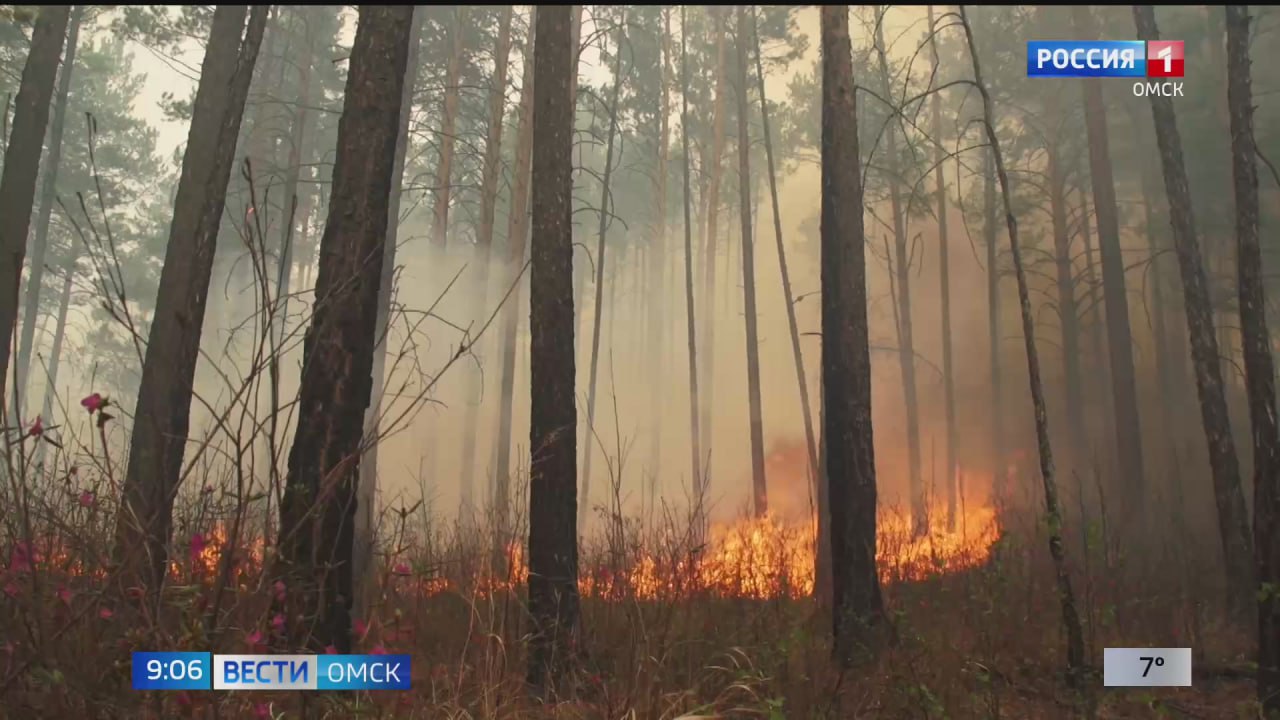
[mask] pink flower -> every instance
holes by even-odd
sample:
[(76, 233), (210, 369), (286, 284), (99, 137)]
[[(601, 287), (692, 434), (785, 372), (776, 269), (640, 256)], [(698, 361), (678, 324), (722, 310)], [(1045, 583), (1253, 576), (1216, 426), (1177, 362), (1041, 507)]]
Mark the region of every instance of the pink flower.
[(9, 596), (15, 598), (19, 595), (21, 591), (18, 585), (11, 581), (6, 583), (3, 589), (4, 593)]
[(112, 618), (114, 614), (112, 610), (108, 608), (104, 607), (99, 610), (99, 615), (100, 619), (104, 620), (108, 620)]
[(355, 619), (353, 622), (353, 628), (357, 641), (361, 641), (364, 640), (368, 633), (369, 628), (363, 620), (359, 619)]
[(338, 653), (337, 649), (334, 645), (330, 644), (325, 647), (325, 654), (333, 655)]
[(56, 592), (57, 597), (65, 604), (69, 606), (70, 605), (73, 594), (69, 589), (64, 586), (60, 586)]
[(256, 703), (254, 706), (254, 714), (256, 718), (271, 718), (272, 716), (269, 704), (265, 703)]
[(176, 701), (180, 706), (187, 707), (191, 705), (192, 701), (188, 691), (179, 691), (176, 696)]
[(278, 613), (271, 619), (271, 624), (274, 630), (279, 633), (284, 631), (286, 621), (284, 615)]
[(370, 654), (377, 655), (383, 655), (387, 654), (387, 649), (381, 644), (377, 644), (370, 650)]
[(31, 425), (28, 431), (28, 436), (37, 437), (43, 434), (44, 430), (41, 416), (37, 416)]
[(96, 502), (96, 494), (90, 490), (83, 490), (79, 497), (79, 505), (85, 508), (92, 507)]
[(250, 648), (255, 648), (259, 646), (263, 639), (262, 633), (255, 629), (253, 632), (246, 635), (245, 642)]
[(193, 563), (202, 554), (207, 544), (206, 538), (201, 533), (196, 533), (192, 535), (190, 542), (190, 556)]
[(214, 491), (214, 487), (211, 485), (205, 485), (202, 491), (206, 494), (212, 494)]
[(278, 579), (273, 586), (275, 599), (279, 602), (284, 602), (286, 595), (286, 586), (284, 582)]
[(409, 566), (403, 562), (396, 565), (393, 569), (393, 574), (401, 576), (407, 576), (411, 574), (411, 570)]
[(109, 404), (109, 400), (99, 393), (96, 392), (82, 399), (80, 404), (91, 414), (104, 408)]
[(12, 548), (10, 554), (10, 569), (16, 572), (22, 572), (30, 570), (34, 561), (34, 554), (29, 544), (25, 542), (18, 542)]

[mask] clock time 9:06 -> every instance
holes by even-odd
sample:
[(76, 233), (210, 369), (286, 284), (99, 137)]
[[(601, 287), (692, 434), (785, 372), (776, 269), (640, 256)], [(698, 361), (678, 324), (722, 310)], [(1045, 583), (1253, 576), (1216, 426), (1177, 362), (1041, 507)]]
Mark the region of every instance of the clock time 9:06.
[(191, 652), (134, 652), (132, 658), (132, 672), (133, 686), (135, 690), (199, 690), (212, 688), (209, 673), (211, 665), (211, 654)]

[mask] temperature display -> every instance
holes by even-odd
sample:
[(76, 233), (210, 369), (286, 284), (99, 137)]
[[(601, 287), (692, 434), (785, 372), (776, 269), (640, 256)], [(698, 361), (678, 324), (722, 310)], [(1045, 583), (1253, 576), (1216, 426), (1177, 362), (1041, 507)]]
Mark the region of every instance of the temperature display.
[(1110, 687), (1183, 687), (1192, 685), (1192, 654), (1190, 648), (1105, 648), (1104, 653), (1104, 685)]

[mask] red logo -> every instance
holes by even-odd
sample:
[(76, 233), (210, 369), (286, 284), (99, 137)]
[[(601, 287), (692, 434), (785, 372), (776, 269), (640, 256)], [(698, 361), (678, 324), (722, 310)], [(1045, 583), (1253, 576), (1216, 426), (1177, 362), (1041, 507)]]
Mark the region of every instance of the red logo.
[(1184, 77), (1184, 41), (1147, 41), (1146, 56), (1147, 77), (1151, 78), (1162, 77)]

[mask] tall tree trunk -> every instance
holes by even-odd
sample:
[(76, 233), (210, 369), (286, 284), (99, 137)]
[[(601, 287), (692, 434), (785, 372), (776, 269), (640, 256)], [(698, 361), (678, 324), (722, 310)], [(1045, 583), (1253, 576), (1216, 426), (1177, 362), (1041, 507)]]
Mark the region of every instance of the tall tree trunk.
[[(957, 500), (959, 476), (958, 472), (956, 420), (952, 343), (949, 244), (947, 213), (947, 196), (945, 174), (945, 153), (942, 142), (941, 96), (935, 91), (931, 103), (933, 133), (936, 144), (935, 155), (937, 183), (936, 198), (939, 239), (939, 276), (945, 418), (946, 448), (946, 463), (945, 467), (947, 512), (947, 529), (952, 532), (956, 528)], [(939, 67), (936, 39), (937, 28), (932, 4), (928, 8), (932, 65), (935, 75)]]
[(1097, 277), (1092, 238), (1091, 221), (1093, 214), (1090, 209), (1089, 194), (1082, 186), (1079, 190), (1081, 211), (1081, 229), (1085, 252), (1085, 278), (1088, 289), (1089, 323), (1089, 332), (1095, 376), (1099, 380), (1093, 385), (1098, 394), (1094, 397), (1096, 406), (1103, 409), (1102, 416), (1103, 421), (1102, 436), (1092, 445), (1096, 461), (1100, 460), (1095, 456), (1102, 455), (1101, 463), (1108, 467), (1113, 454), (1115, 431), (1115, 413), (1106, 411), (1107, 395), (1106, 389), (1110, 387), (1110, 366), (1107, 358), (1106, 345), (1102, 332), (1103, 324), (1101, 317), (1099, 292), (1101, 287)]
[[(792, 353), (797, 379), (806, 443), (809, 476), (815, 500), (821, 499), (817, 482), (819, 461), (809, 395), (802, 353), (784, 242), (771, 133), (770, 117), (765, 87), (761, 45), (759, 40), (757, 10), (753, 5), (751, 17), (751, 38), (755, 52), (757, 88), (759, 93), (763, 139), (765, 148), (773, 225)], [(830, 553), (829, 525), (825, 517), (826, 508), (820, 505), (815, 509), (818, 525), (816, 576), (825, 582), (815, 584), (815, 595), (824, 599), (829, 592)]]
[(767, 512), (768, 504), (764, 456), (764, 447), (755, 286), (754, 251), (754, 238), (752, 230), (752, 210), (750, 161), (750, 140), (748, 132), (747, 41), (749, 30), (743, 5), (736, 6), (737, 23), (736, 49), (737, 133), (739, 176), (739, 204), (741, 227), (742, 259), (747, 371), (747, 387), (752, 468), (752, 484), (755, 515), (760, 518)]
[[(17, 318), (18, 296), (39, 167), (59, 58), (62, 52), (70, 8), (66, 6), (40, 6), (14, 107), (13, 124), (4, 154), (3, 174), (0, 178), (0, 267), (0, 358), (0, 407), (10, 407), (4, 403), (13, 334)], [(13, 387), (14, 397), (18, 396), (24, 388)]]
[[(1083, 83), (1085, 121), (1089, 147), (1089, 169), (1098, 225), (1098, 241), (1103, 283), (1103, 296), (1120, 477), (1121, 515), (1138, 521), (1127, 524), (1140, 536), (1141, 519), (1145, 514), (1143, 496), (1146, 486), (1137, 390), (1123, 256), (1121, 252), (1117, 207), (1110, 154), (1106, 112), (1100, 79), (1084, 78)], [(1087, 39), (1097, 37), (1090, 6), (1076, 5), (1072, 9), (1076, 32)]]
[[(668, 253), (667, 246), (667, 203), (670, 145), (670, 74), (671, 48), (670, 7), (663, 7), (662, 12), (663, 29), (660, 44), (660, 60), (657, 179), (655, 188), (654, 219), (648, 257), (649, 281), (643, 291), (649, 293), (647, 337), (652, 350), (650, 378), (654, 388), (662, 386), (667, 381), (666, 352), (667, 302), (669, 291), (666, 275)], [(649, 460), (651, 476), (657, 477), (661, 470), (663, 414), (665, 393), (650, 393), (650, 439)]]
[(165, 569), (174, 505), (189, 428), (191, 398), (216, 244), (244, 106), (267, 19), (268, 6), (253, 6), (245, 27), (245, 6), (216, 6), (205, 52), (160, 281), (143, 366), (124, 488), (124, 502), (114, 531), (124, 588), (142, 587), (157, 600)]
[(344, 653), (352, 649), (351, 617), (354, 583), (352, 558), (362, 434), (372, 392), (372, 371), (380, 299), (399, 139), (405, 122), (402, 106), (414, 11), (413, 6), (365, 6), (360, 8), (339, 125), (328, 218), (322, 239), (313, 318), (305, 336), (297, 431), (289, 457), (289, 469), (280, 517), (280, 575), (288, 578), (290, 617), (306, 618), (289, 628), (295, 645), (319, 649), (331, 645)]
[(448, 238), (448, 218), (452, 193), (453, 164), (456, 138), (456, 126), (459, 101), (459, 83), (465, 47), (464, 34), (468, 9), (464, 4), (454, 7), (454, 25), (450, 32), (451, 42), (451, 51), (445, 77), (441, 127), (439, 135), (439, 159), (435, 175), (432, 236), (432, 241), (438, 248), (445, 248)]
[[(58, 88), (48, 140), (48, 155), (41, 184), (39, 212), (37, 216), (23, 316), (17, 364), (17, 383), (14, 396), (24, 395), (28, 389), (27, 381), (39, 309), (39, 299), (43, 289), (43, 278), (52, 208), (56, 200), (57, 177), (59, 169), (68, 98), (73, 74), (80, 27), (86, 6), (76, 4), (71, 11), (62, 68), (58, 76)], [(22, 417), (21, 408), (16, 408), (15, 417)]]
[(1276, 531), (1280, 516), (1280, 428), (1277, 424), (1275, 371), (1267, 322), (1263, 261), (1259, 239), (1259, 206), (1249, 49), (1249, 7), (1231, 4), (1225, 8), (1227, 44), (1228, 97), (1236, 219), (1238, 277), (1242, 340), (1253, 442), (1254, 472), (1254, 535), (1258, 629), (1258, 671), (1257, 694), (1266, 715), (1273, 716), (1280, 711), (1280, 595), (1275, 591), (1280, 580), (1280, 532)]
[(1062, 538), (1062, 518), (1059, 506), (1053, 459), (1035, 335), (1034, 319), (1025, 270), (1022, 263), (1017, 223), (1014, 213), (1008, 177), (1003, 161), (1000, 143), (995, 130), (993, 104), (981, 71), (979, 57), (965, 8), (961, 4), (960, 14), (974, 73), (974, 79), (982, 98), (985, 129), (1000, 186), (1010, 246), (1010, 252), (1017, 286), (1035, 423), (1049, 537), (1049, 548), (1053, 560), (1064, 629), (1066, 634), (1068, 681), (1074, 687), (1080, 687), (1084, 681), (1084, 644), (1080, 620), (1075, 604)]
[(706, 484), (703, 478), (699, 407), (699, 398), (693, 267), (692, 221), (691, 217), (690, 146), (688, 130), (688, 109), (689, 77), (688, 70), (686, 9), (681, 5), (681, 51), (680, 64), (681, 86), (681, 134), (683, 162), (684, 265), (686, 318), (690, 399), (691, 474), (694, 532), (701, 538), (705, 521), (703, 508)]
[(618, 125), (617, 120), (618, 101), (622, 82), (622, 45), (626, 22), (625, 7), (618, 27), (610, 104), (609, 128), (607, 133), (605, 166), (603, 170), (599, 210), (598, 241), (594, 260), (595, 274), (593, 325), (590, 357), (586, 420), (582, 448), (582, 488), (578, 511), (578, 528), (580, 533), (585, 527), (590, 503), (591, 470), (599, 353), (603, 315), (607, 230), (611, 220), (612, 200), (610, 184), (614, 161), (614, 147)]
[[(476, 333), (483, 326), (489, 315), (491, 261), (498, 189), (507, 74), (510, 49), (510, 35), (513, 7), (508, 5), (501, 16), (494, 55), (495, 63), (488, 95), (488, 127), (482, 167), (480, 216), (473, 258), (474, 271), (468, 283), (475, 311), (471, 326)], [(480, 412), (483, 401), (480, 368), (471, 368), (468, 381), (461, 469), (459, 476), (464, 496), (463, 518), (469, 522), (474, 512), (474, 491), (477, 484), (475, 468), (477, 437), (479, 433)], [(482, 344), (483, 338), (476, 338), (476, 342)]]
[(871, 405), (871, 370), (868, 332), (861, 172), (858, 159), (857, 113), (848, 22), (848, 6), (821, 6), (822, 108), (821, 290), (823, 431), (830, 497), (831, 523), (834, 652), (837, 663), (844, 668), (867, 659), (874, 650), (872, 628), (884, 624), (884, 610), (876, 567), (877, 525), (877, 497)]
[[(44, 392), (41, 415), (48, 423), (54, 423), (54, 401), (57, 391), (57, 382), (65, 336), (70, 299), (76, 267), (76, 255), (72, 253), (63, 267), (64, 278), (55, 325), (53, 340), (47, 367), (47, 379)], [(48, 444), (42, 443), (37, 448), (35, 464), (39, 467), (43, 465)]]
[(386, 228), (380, 269), (371, 372), (371, 398), (364, 413), (363, 436), (368, 448), (360, 460), (354, 533), (352, 567), (356, 585), (356, 602), (363, 606), (367, 601), (368, 581), (372, 575), (378, 477), (379, 429), (384, 391), (391, 300), (393, 291), (405, 163), (409, 142), (409, 128), (419, 61), (421, 29), (424, 13), (416, 10), (412, 15), (404, 78), (402, 83), (387, 209)]
[[(709, 181), (705, 201), (706, 234), (704, 238), (704, 300), (702, 313), (701, 344), (703, 351), (700, 389), (706, 394), (700, 409), (700, 436), (709, 451), (714, 452), (713, 409), (715, 362), (716, 355), (714, 310), (715, 304), (717, 244), (719, 232), (719, 217), (722, 177), (722, 160), (725, 150), (725, 34), (723, 8), (709, 5), (705, 10), (711, 14), (714, 27), (716, 61), (715, 70), (715, 95), (713, 109), (713, 134), (709, 167), (703, 167)], [(712, 476), (710, 456), (699, 461), (706, 464), (704, 471), (708, 477)]]
[[(1175, 246), (1178, 257), (1202, 419), (1209, 452), (1228, 589), (1228, 605), (1243, 622), (1250, 604), (1247, 600), (1253, 591), (1252, 546), (1240, 478), (1240, 471), (1226, 402), (1206, 276), (1197, 238), (1191, 198), (1174, 109), (1169, 98), (1151, 96), (1154, 125), (1161, 158)], [(1160, 39), (1152, 6), (1134, 5), (1133, 12), (1139, 38), (1148, 41)]]
[[(914, 536), (921, 536), (928, 531), (929, 524), (925, 490), (922, 475), (918, 396), (915, 372), (915, 357), (910, 284), (910, 254), (905, 224), (906, 219), (901, 196), (901, 178), (898, 154), (897, 133), (900, 119), (890, 114), (885, 131), (885, 147), (894, 240), (894, 269), (896, 273), (896, 298), (899, 309), (898, 334), (898, 356), (904, 395), (908, 460), (908, 477)], [(882, 79), (883, 97), (891, 97), (891, 81), (883, 33), (883, 22), (878, 22), (876, 28), (876, 42)]]
[(572, 138), (574, 122), (570, 76), (576, 74), (571, 36), (571, 9), (567, 6), (541, 6), (537, 15), (534, 61), (535, 82), (534, 143), (532, 172), (531, 341), (530, 507), (528, 597), (532, 623), (528, 661), (528, 682), (538, 691), (554, 695), (559, 681), (574, 663), (578, 618), (578, 553), (576, 527), (576, 417), (572, 259)]
[(998, 233), (995, 200), (995, 171), (992, 153), (984, 153), (983, 168), (983, 230), (986, 253), (991, 405), (990, 413), (991, 455), (994, 493), (999, 500), (1007, 499), (1009, 477), (1007, 472), (1003, 409), (1002, 335), (1001, 313), (999, 255), (997, 244)]

